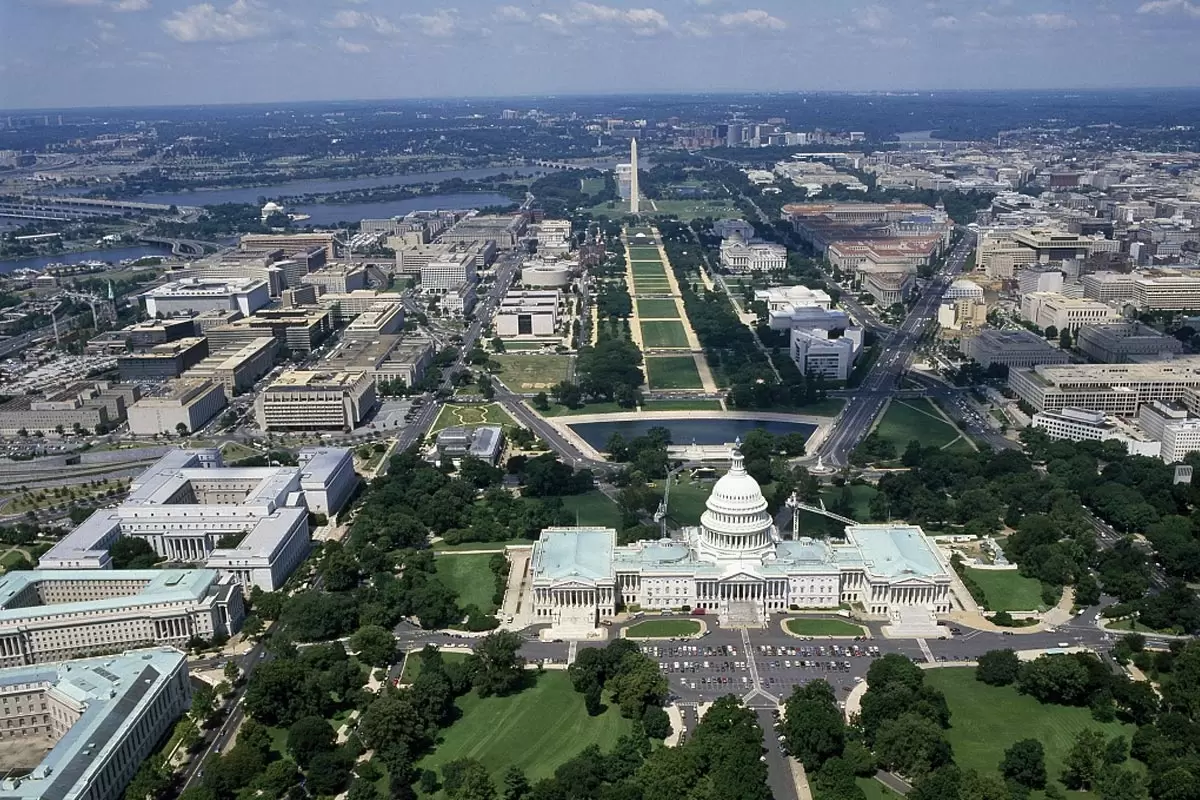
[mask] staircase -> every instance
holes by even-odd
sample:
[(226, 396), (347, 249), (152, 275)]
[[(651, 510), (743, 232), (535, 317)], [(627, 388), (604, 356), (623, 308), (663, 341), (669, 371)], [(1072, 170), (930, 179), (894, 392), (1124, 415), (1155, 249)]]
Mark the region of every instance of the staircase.
[(722, 603), (719, 609), (719, 620), (722, 627), (735, 629), (744, 628), (766, 628), (766, 615), (763, 601), (753, 600), (727, 600)]

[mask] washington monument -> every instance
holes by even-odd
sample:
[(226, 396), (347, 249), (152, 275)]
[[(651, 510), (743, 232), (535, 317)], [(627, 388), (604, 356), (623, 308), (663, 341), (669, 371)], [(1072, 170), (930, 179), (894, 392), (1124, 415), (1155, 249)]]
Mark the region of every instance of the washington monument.
[(637, 138), (631, 138), (630, 153), (631, 164), (630, 183), (630, 212), (634, 214), (639, 214), (638, 160), (637, 143)]

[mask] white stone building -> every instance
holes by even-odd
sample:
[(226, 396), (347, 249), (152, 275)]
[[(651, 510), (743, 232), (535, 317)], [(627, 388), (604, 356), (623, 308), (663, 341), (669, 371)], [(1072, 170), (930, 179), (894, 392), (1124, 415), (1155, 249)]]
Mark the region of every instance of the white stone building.
[(791, 335), (790, 353), (793, 361), (802, 374), (818, 376), (831, 381), (845, 381), (849, 379), (856, 359), (861, 351), (863, 339), (863, 330), (858, 328), (847, 328), (840, 337), (831, 338), (828, 330), (793, 328)]
[(752, 240), (746, 241), (737, 235), (722, 241), (720, 248), (720, 265), (732, 273), (751, 273), (787, 269), (787, 252), (785, 247), (772, 243)]

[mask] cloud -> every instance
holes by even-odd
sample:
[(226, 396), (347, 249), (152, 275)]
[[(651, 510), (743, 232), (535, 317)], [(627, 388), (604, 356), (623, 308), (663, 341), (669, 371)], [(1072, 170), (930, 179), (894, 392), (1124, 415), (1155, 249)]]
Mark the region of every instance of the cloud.
[(434, 38), (447, 38), (453, 36), (459, 29), (459, 19), (457, 9), (442, 9), (428, 15), (415, 14), (408, 16), (425, 35)]
[(175, 13), (162, 22), (163, 31), (178, 41), (188, 43), (215, 41), (220, 42), (234, 42), (263, 37), (273, 29), (270, 11), (257, 0), (236, 0), (231, 4), (220, 9), (208, 2), (187, 7)]
[(869, 31), (882, 31), (891, 21), (892, 13), (886, 8), (879, 5), (872, 5), (858, 10), (855, 24), (860, 30)]
[[(670, 28), (669, 23), (665, 15), (653, 8), (641, 8), (623, 9), (586, 2), (576, 2), (564, 20), (575, 26), (602, 25), (627, 28), (637, 35), (652, 35), (664, 32)], [(556, 15), (540, 15), (543, 17)]]
[(387, 35), (399, 32), (399, 28), (386, 18), (351, 9), (341, 9), (330, 18), (321, 22), (324, 27), (343, 30), (352, 30), (357, 29), (370, 30), (381, 35)]
[(364, 54), (370, 52), (370, 47), (365, 44), (346, 40), (344, 37), (339, 36), (334, 45), (341, 51), (350, 54)]
[(1077, 22), (1072, 18), (1062, 13), (1034, 13), (1029, 16), (1030, 23), (1036, 27), (1045, 30), (1062, 30), (1077, 27)]
[(492, 16), (497, 20), (511, 22), (525, 22), (530, 20), (530, 15), (523, 9), (519, 7), (511, 5), (504, 5), (496, 9)]
[(960, 23), (957, 17), (950, 15), (936, 17), (931, 23), (933, 28), (941, 30), (949, 30), (958, 27)]
[(1140, 5), (1136, 11), (1140, 14), (1169, 14), (1180, 13), (1190, 17), (1200, 19), (1200, 3), (1189, 0), (1151, 0)]
[(787, 28), (787, 24), (784, 20), (773, 16), (761, 9), (750, 9), (735, 13), (728, 13), (720, 16), (718, 20), (722, 26), (729, 28), (755, 28), (780, 31)]
[(143, 11), (149, 9), (151, 5), (151, 0), (117, 0), (112, 6), (112, 10), (118, 12), (132, 12)]
[(712, 36), (712, 31), (705, 25), (699, 22), (692, 20), (687, 20), (682, 24), (681, 28), (684, 34), (699, 38), (706, 38)]

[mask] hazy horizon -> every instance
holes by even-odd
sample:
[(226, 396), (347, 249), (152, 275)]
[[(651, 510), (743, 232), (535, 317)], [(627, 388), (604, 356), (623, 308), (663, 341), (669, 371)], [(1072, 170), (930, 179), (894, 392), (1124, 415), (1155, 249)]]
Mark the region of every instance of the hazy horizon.
[(457, 0), (452, 7), (425, 2), (390, 4), (376, 0), (231, 0), (0, 0), (0, 108), (20, 110), (356, 101), (457, 100), (563, 96), (841, 92), (1080, 91), (1200, 88), (1192, 51), (1200, 31), (1200, 0), (905, 0), (835, 3), (807, 0), (613, 0), (604, 3), (534, 0), (518, 5), (497, 0)]

